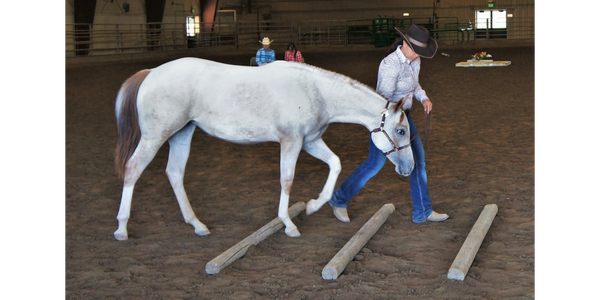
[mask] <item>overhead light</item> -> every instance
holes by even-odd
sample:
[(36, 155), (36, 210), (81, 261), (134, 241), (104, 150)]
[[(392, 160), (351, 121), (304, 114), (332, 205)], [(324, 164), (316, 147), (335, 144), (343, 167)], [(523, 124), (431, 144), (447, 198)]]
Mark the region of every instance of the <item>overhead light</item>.
[(513, 14), (507, 14), (507, 15), (508, 18), (512, 18), (513, 16)]
[(409, 13), (403, 13), (403, 16), (409, 16)]

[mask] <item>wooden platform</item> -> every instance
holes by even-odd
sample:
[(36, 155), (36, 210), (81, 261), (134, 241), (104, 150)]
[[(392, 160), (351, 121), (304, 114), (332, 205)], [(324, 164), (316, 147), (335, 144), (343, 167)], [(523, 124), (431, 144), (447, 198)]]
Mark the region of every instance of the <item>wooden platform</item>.
[(466, 62), (462, 62), (456, 63), (456, 67), (492, 67), (503, 66), (507, 66), (511, 64), (511, 61), (468, 61)]

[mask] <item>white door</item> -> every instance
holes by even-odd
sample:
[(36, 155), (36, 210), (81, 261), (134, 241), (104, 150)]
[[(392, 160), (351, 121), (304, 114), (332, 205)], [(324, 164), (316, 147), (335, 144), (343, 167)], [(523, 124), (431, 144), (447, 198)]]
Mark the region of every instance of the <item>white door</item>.
[(507, 26), (506, 17), (506, 10), (482, 10), (476, 12), (475, 25), (476, 30), (477, 28), (477, 38), (506, 38), (506, 30)]

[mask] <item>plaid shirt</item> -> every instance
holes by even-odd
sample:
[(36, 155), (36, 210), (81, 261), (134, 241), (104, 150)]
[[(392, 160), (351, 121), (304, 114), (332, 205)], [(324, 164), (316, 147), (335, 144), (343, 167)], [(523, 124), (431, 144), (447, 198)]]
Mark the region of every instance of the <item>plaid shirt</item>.
[(285, 60), (287, 61), (291, 61), (302, 62), (302, 56), (300, 51), (296, 51), (296, 58), (294, 58), (294, 54), (292, 51), (288, 50), (285, 53)]
[(256, 62), (259, 66), (276, 60), (275, 55), (275, 53), (273, 49), (268, 49), (270, 50), (266, 51), (265, 48), (261, 48), (257, 51), (256, 56)]

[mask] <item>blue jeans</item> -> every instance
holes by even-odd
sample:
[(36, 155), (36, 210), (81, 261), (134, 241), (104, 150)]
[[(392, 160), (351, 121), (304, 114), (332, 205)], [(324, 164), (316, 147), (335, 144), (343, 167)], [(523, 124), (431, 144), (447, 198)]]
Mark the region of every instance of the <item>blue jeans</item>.
[[(415, 134), (417, 135), (411, 143), (411, 147), (415, 162), (415, 168), (409, 176), (410, 187), (413, 204), (412, 218), (414, 223), (421, 223), (425, 222), (427, 217), (433, 212), (432, 206), (427, 186), (427, 177), (425, 169), (425, 153), (419, 136), (418, 135), (418, 130), (410, 114), (408, 120), (410, 128), (411, 140)], [(388, 158), (376, 147), (370, 138), (369, 147), (369, 156), (340, 186), (333, 194), (329, 202), (331, 206), (345, 208), (352, 197), (374, 176), (382, 169)]]

